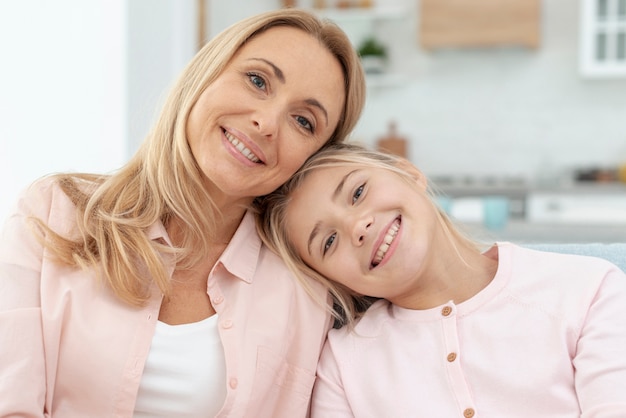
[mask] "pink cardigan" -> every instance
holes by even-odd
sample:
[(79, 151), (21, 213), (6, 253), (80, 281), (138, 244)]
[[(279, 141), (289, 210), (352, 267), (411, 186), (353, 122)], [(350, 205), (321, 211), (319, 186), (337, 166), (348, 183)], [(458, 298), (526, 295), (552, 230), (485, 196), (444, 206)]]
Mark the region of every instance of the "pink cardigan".
[[(30, 214), (38, 216), (60, 233), (68, 233), (74, 229), (74, 208), (60, 189), (49, 181), (36, 183), (20, 200), (16, 212), (8, 218), (0, 243), (0, 416), (47, 417), (131, 417), (143, 368), (150, 346), (161, 303), (161, 294), (155, 288), (147, 305), (140, 308), (131, 307), (118, 300), (109, 289), (97, 282), (94, 272), (72, 269), (52, 263), (25, 225), (25, 217)], [(280, 259), (263, 246), (256, 232), (252, 215), (247, 213), (235, 235), (208, 278), (208, 292), (218, 313), (227, 366), (227, 397), (219, 417), (304, 417), (307, 412), (318, 358), (331, 319), (306, 293), (290, 274)], [(162, 225), (157, 223), (148, 232), (150, 238), (170, 241)]]
[(331, 330), (318, 369), (318, 378), (313, 395), (312, 416), (321, 418), (350, 417), (541, 418), (626, 418), (626, 274), (605, 260), (588, 257), (538, 252), (502, 242), (499, 246), (499, 267), (494, 280), (475, 297), (457, 305), (451, 302), (433, 309), (419, 311), (405, 310), (380, 300), (369, 309), (354, 331)]

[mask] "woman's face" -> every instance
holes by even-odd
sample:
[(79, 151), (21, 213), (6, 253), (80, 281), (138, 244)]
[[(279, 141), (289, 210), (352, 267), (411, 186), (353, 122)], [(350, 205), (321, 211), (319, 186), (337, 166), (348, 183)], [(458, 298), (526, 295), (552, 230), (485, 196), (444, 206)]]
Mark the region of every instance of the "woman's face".
[(325, 276), (344, 285), (360, 294), (386, 298), (392, 302), (413, 296), (425, 282), (420, 278), (433, 255), (433, 240), (438, 234), (438, 221), (435, 209), (425, 192), (426, 184), (423, 176), (416, 177), (415, 183), (411, 184), (392, 171), (378, 168), (333, 167), (317, 169), (309, 174), (298, 189), (294, 191), (286, 213), (285, 227), (296, 250), (307, 264)]
[(301, 30), (289, 27), (274, 27), (256, 36), (243, 45), (216, 80), (202, 93), (190, 114), (186, 130), (189, 144), (194, 157), (206, 178), (206, 187), (218, 203), (248, 202), (254, 197), (269, 193), (288, 179), (307, 158), (323, 146), (337, 126), (345, 100), (344, 78), (339, 62), (319, 41)]

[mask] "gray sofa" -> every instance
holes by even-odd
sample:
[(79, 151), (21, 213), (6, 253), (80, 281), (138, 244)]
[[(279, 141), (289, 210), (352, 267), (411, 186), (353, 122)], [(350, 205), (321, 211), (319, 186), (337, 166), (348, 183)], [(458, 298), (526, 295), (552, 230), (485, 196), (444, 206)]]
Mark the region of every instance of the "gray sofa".
[(610, 261), (619, 267), (624, 271), (626, 271), (626, 243), (590, 243), (578, 244), (569, 243), (565, 244), (539, 244), (525, 245), (526, 247), (541, 250), (562, 253), (585, 255), (598, 257), (606, 259)]

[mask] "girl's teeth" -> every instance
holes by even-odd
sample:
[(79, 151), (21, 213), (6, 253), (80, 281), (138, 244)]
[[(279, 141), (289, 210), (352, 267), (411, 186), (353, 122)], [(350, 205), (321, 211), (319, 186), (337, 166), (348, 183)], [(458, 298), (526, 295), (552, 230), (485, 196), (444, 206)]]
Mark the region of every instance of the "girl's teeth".
[(225, 131), (225, 135), (228, 140), (239, 152), (251, 161), (256, 163), (260, 161), (258, 157), (249, 149), (245, 147), (243, 143), (229, 133)]
[(399, 228), (399, 222), (395, 221), (387, 232), (382, 244), (377, 251), (372, 264), (375, 266), (381, 262), (398, 232)]

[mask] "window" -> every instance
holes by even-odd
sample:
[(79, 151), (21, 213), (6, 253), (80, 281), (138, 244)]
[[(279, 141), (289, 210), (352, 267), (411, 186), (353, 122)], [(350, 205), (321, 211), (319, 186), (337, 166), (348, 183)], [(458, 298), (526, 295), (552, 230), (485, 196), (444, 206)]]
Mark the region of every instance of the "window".
[(626, 77), (626, 0), (583, 0), (581, 3), (582, 7), (581, 16), (582, 20), (581, 47), (581, 72), (583, 76), (592, 78), (613, 77)]

